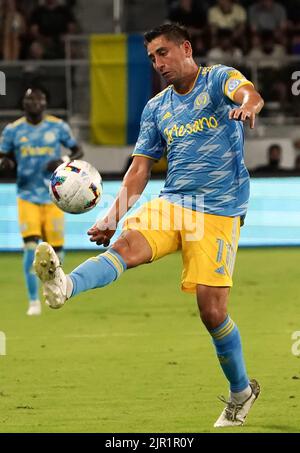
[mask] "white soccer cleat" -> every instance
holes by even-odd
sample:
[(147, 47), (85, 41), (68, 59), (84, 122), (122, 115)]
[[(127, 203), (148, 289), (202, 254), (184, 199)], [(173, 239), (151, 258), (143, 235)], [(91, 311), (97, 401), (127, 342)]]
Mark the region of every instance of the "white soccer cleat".
[(46, 242), (41, 242), (37, 247), (35, 253), (35, 259), (33, 265), (37, 275), (43, 283), (43, 294), (45, 298), (45, 303), (50, 307), (56, 309), (63, 306), (67, 299), (67, 278), (60, 265), (59, 259), (51, 245)]
[(29, 316), (36, 316), (41, 314), (41, 304), (39, 300), (35, 300), (35, 301), (30, 302), (29, 307), (26, 313)]
[(240, 404), (236, 404), (230, 401), (226, 401), (224, 397), (219, 399), (227, 404), (225, 408), (216, 422), (215, 421), (214, 427), (226, 427), (239, 426), (243, 425), (248, 414), (253, 404), (259, 396), (260, 392), (260, 386), (256, 380), (252, 379), (249, 384), (252, 390), (251, 394), (244, 402)]

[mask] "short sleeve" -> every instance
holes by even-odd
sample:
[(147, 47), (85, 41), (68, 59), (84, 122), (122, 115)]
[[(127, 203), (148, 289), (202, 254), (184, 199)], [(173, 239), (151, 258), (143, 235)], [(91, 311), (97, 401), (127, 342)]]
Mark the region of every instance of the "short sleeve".
[(77, 142), (73, 135), (69, 126), (66, 122), (62, 121), (61, 125), (60, 138), (60, 142), (67, 148), (71, 148), (77, 145)]
[(226, 95), (229, 99), (234, 100), (234, 96), (237, 90), (241, 87), (248, 84), (253, 86), (253, 83), (246, 78), (241, 72), (231, 67), (224, 66), (220, 66), (214, 70), (211, 74), (212, 79), (211, 83), (212, 87), (212, 92), (217, 93), (220, 95)]
[(165, 147), (165, 144), (157, 126), (153, 113), (150, 108), (149, 104), (147, 104), (144, 109), (141, 117), (140, 130), (137, 142), (134, 150), (132, 156), (143, 156), (151, 158), (155, 160), (159, 160), (163, 155)]
[(6, 154), (7, 153), (14, 151), (14, 128), (10, 125), (8, 125), (3, 129), (0, 142), (0, 151)]

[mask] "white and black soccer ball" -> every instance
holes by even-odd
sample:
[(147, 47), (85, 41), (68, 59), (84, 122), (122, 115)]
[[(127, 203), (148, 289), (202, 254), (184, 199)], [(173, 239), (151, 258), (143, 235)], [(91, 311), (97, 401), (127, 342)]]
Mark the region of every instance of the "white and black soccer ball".
[(94, 208), (101, 199), (102, 191), (102, 178), (98, 171), (88, 162), (80, 160), (75, 160), (68, 163), (61, 164), (52, 174), (49, 185), (49, 192), (51, 200), (63, 211), (68, 213), (79, 214), (87, 212)]

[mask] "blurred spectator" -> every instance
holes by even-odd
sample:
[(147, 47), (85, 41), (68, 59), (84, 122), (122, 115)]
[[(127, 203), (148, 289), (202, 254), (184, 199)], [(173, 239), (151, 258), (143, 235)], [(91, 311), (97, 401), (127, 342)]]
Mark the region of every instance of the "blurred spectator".
[(200, 29), (206, 26), (206, 9), (204, 5), (205, 2), (200, 2), (196, 0), (178, 0), (170, 4), (169, 8), (168, 17), (170, 21), (184, 25), (188, 30), (191, 35), (194, 32), (198, 33)]
[(217, 37), (217, 43), (216, 47), (214, 47), (207, 53), (207, 57), (208, 65), (211, 65), (215, 64), (222, 63), (232, 66), (239, 64), (243, 56), (242, 51), (233, 44), (232, 33), (230, 30), (226, 30), (219, 29)]
[(285, 8), (286, 8), (288, 20), (289, 22), (289, 26), (292, 30), (295, 25), (296, 28), (300, 26), (300, 0), (285, 0), (284, 3)]
[(300, 156), (300, 138), (296, 138), (293, 140), (293, 144), (295, 152), (297, 156)]
[(16, 0), (2, 0), (1, 5), (2, 21), (1, 27), (3, 35), (2, 36), (2, 55), (4, 60), (14, 60), (19, 59), (20, 54), (21, 50), (21, 38), (25, 31), (25, 20), (22, 14), (17, 5)]
[(209, 47), (208, 39), (206, 34), (198, 34), (200, 35), (195, 35), (192, 39), (193, 51), (193, 55), (199, 59), (200, 61), (201, 59), (201, 64), (204, 64), (206, 60), (206, 56), (207, 50)]
[(45, 49), (41, 42), (40, 42), (36, 40), (32, 42), (29, 48), (29, 51), (28, 56), (30, 60), (40, 60), (45, 59)]
[(232, 31), (234, 39), (239, 39), (243, 34), (245, 30), (245, 26), (247, 17), (245, 9), (240, 5), (233, 3), (233, 0), (217, 0), (217, 5), (209, 8), (208, 15), (208, 22), (211, 27), (213, 36), (215, 36), (218, 29), (228, 29)]
[(292, 36), (291, 41), (290, 53), (293, 55), (300, 55), (300, 28), (296, 29), (295, 29)]
[(30, 21), (30, 31), (33, 39), (38, 41), (43, 45), (48, 56), (48, 58), (64, 58), (64, 36), (67, 34), (76, 32), (76, 22), (73, 14), (70, 8), (59, 4), (57, 0), (45, 0), (45, 4), (33, 10)]
[(259, 173), (266, 174), (274, 174), (286, 172), (287, 171), (281, 168), (280, 168), (282, 153), (282, 149), (280, 145), (278, 144), (273, 144), (269, 146), (268, 151), (268, 164), (263, 166), (260, 166), (254, 169), (251, 173), (255, 174)]
[(168, 18), (171, 22), (180, 23), (186, 27), (190, 35), (195, 56), (201, 56), (205, 55), (208, 44), (207, 39), (205, 39), (207, 27), (207, 8), (208, 6), (205, 1), (191, 0), (177, 0), (170, 3), (168, 9)]
[(257, 0), (257, 3), (249, 7), (249, 13), (248, 11), (249, 20), (252, 32), (260, 32), (264, 30), (270, 30), (276, 35), (280, 37), (280, 32), (285, 32), (287, 25), (287, 17), (286, 10), (284, 6), (272, 0)]
[[(23, 72), (22, 77), (23, 91), (26, 91), (27, 87), (32, 86), (38, 86), (42, 85), (42, 81), (46, 76), (46, 68), (42, 68), (39, 64), (28, 62), (24, 62), (22, 69)], [(46, 57), (45, 49), (42, 43), (36, 40), (30, 44), (26, 55), (27, 59), (31, 61), (35, 60), (39, 61), (45, 59)]]
[(295, 173), (300, 174), (300, 155), (298, 155), (295, 159), (294, 168), (294, 172), (297, 172)]
[(266, 102), (265, 114), (267, 111), (267, 103), (276, 103), (276, 108), (277, 110), (285, 105), (287, 101), (288, 93), (290, 82), (290, 75), (288, 70), (283, 63), (284, 58), (286, 54), (285, 48), (281, 45), (275, 43), (274, 34), (270, 31), (263, 31), (259, 36), (255, 35), (252, 38), (253, 47), (247, 56), (256, 60), (258, 71), (258, 80), (260, 88), (264, 94), (264, 98)]
[(271, 68), (278, 69), (282, 64), (282, 59), (286, 53), (285, 49), (281, 44), (276, 44), (273, 32), (268, 30), (264, 30), (258, 35), (254, 34), (252, 38), (252, 48), (248, 55), (249, 57), (257, 59), (259, 68)]

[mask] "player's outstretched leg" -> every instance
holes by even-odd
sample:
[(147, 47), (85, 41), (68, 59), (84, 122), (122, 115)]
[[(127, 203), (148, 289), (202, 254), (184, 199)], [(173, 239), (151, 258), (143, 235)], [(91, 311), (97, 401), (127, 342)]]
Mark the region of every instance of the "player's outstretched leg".
[(43, 283), (43, 291), (46, 302), (51, 308), (60, 308), (70, 298), (82, 292), (90, 289), (103, 287), (115, 281), (127, 268), (136, 266), (150, 261), (152, 255), (152, 251), (148, 243), (141, 233), (132, 230), (124, 232), (124, 237), (119, 239), (105, 252), (95, 257), (90, 258), (81, 264), (67, 276), (62, 269), (58, 258), (54, 250), (48, 243), (44, 242), (40, 243), (36, 250), (34, 265), (35, 271)]
[(90, 258), (75, 269), (70, 275), (66, 275), (62, 268), (58, 257), (51, 245), (43, 241), (36, 249), (34, 265), (35, 270), (38, 276), (43, 283), (43, 293), (46, 304), (53, 308), (61, 308), (69, 298), (81, 292), (91, 289), (105, 286), (118, 278), (127, 267), (121, 256), (112, 249), (96, 257)]

